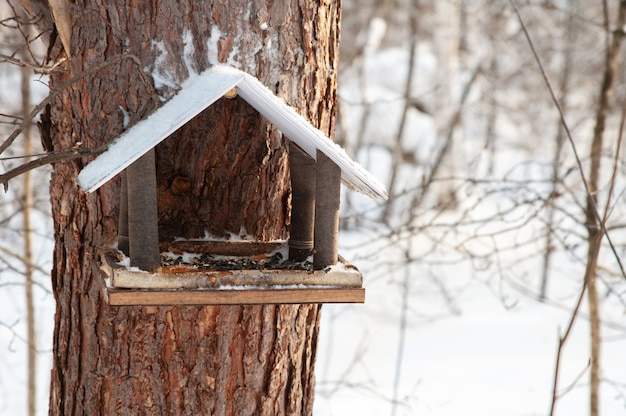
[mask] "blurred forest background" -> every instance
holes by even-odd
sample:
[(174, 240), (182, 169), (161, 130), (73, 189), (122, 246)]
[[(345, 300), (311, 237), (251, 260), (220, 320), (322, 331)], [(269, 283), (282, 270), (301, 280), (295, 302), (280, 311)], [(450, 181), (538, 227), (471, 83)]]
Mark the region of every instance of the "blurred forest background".
[[(626, 186), (622, 144), (626, 105), (624, 49), (626, 2), (569, 0), (442, 0), (344, 0), (339, 85), (340, 110), (334, 139), (386, 184), (392, 197), (383, 205), (344, 190), (340, 252), (363, 270), (368, 295), (365, 306), (324, 306), (317, 374), (316, 415), (372, 414), (480, 415), (623, 414), (626, 404), (626, 365), (622, 357), (626, 342), (626, 276), (621, 262), (626, 250), (624, 191)], [(12, 180), (0, 201), (0, 414), (27, 414), (27, 408), (46, 415), (54, 304), (50, 286), (52, 231), (47, 192), (49, 169), (44, 166)], [(22, 122), (47, 93), (45, 74), (54, 63), (45, 62), (39, 35), (15, 1), (0, 4), (0, 143), (20, 127), (22, 136), (0, 155), (3, 173), (28, 161), (21, 156), (43, 153), (35, 125)]]

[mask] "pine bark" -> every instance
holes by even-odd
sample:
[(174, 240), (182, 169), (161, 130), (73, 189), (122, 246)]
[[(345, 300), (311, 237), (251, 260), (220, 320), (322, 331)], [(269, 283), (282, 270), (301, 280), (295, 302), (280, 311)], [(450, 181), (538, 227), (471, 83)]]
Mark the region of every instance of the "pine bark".
[[(52, 415), (153, 415), (312, 414), (315, 360), (320, 311), (320, 305), (199, 307), (109, 307), (106, 301), (105, 283), (98, 272), (96, 251), (115, 241), (118, 226), (120, 178), (112, 180), (93, 194), (84, 195), (74, 180), (88, 159), (56, 163), (52, 177), (51, 195), (56, 239), (52, 280), (57, 303), (50, 408)], [(241, 0), (197, 2), (193, 0), (77, 2), (72, 4), (71, 64), (51, 76), (52, 89), (77, 74), (127, 53), (138, 57), (140, 64), (125, 58), (75, 83), (55, 100), (49, 110), (50, 123), (43, 134), (51, 138), (55, 151), (78, 145), (94, 148), (112, 140), (124, 130), (125, 112), (133, 123), (145, 117), (155, 106), (151, 86), (142, 81), (141, 70), (148, 74), (160, 96), (168, 98), (189, 75), (219, 62), (233, 64), (251, 73), (328, 135), (334, 129), (340, 6), (331, 0), (263, 2)], [(278, 132), (241, 99), (220, 100), (156, 148), (159, 225), (159, 238), (162, 243), (177, 237), (247, 233), (260, 241), (286, 237), (289, 219), (289, 187), (286, 142)], [(63, 53), (58, 40), (52, 49), (53, 58)], [(190, 184), (181, 188), (172, 183)]]

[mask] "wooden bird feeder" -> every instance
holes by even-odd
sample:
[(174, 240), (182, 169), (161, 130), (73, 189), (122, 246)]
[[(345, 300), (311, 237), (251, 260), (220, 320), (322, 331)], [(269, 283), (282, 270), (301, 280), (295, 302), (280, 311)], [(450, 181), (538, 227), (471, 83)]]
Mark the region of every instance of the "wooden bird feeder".
[[(113, 305), (187, 305), (307, 303), (364, 303), (365, 292), (362, 285), (362, 276), (358, 269), (341, 258), (337, 252), (340, 188), (341, 181), (349, 187), (374, 198), (388, 198), (384, 186), (328, 138), (252, 76), (229, 66), (215, 66), (187, 81), (176, 95), (144, 120), (138, 123), (114, 141), (109, 148), (81, 171), (76, 181), (88, 193), (94, 191), (117, 174), (122, 172), (122, 182), (118, 249), (110, 248), (100, 257), (101, 268), (109, 281), (107, 289), (109, 303)], [(292, 204), (290, 237), (286, 243), (274, 242), (188, 241), (158, 242), (156, 176), (154, 158), (154, 147), (224, 95), (232, 98), (233, 90), (283, 133), (290, 140), (289, 159), (292, 193)], [(232, 267), (228, 269), (179, 265), (161, 265), (161, 251), (241, 258), (266, 257), (284, 249), (290, 262), (303, 262), (313, 255), (313, 270)], [(122, 253), (130, 258), (129, 265), (119, 261)]]

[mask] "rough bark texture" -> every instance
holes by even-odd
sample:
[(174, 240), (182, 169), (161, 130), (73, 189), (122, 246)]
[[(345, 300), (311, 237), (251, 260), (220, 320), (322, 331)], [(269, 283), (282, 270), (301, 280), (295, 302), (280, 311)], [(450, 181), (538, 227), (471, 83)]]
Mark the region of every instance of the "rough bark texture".
[[(88, 197), (78, 187), (74, 179), (87, 160), (56, 163), (51, 182), (52, 206), (55, 223), (55, 264), (52, 276), (57, 305), (50, 407), (51, 415), (146, 414), (230, 415), (235, 414), (312, 414), (314, 367), (320, 311), (319, 305), (202, 307), (108, 307), (104, 282), (99, 274), (95, 255), (99, 247), (114, 242), (118, 224), (120, 179), (113, 180)], [(152, 110), (154, 103), (149, 86), (142, 82), (140, 70), (151, 74), (158, 94), (168, 98), (192, 71), (199, 72), (218, 61), (233, 64), (255, 75), (323, 131), (332, 132), (335, 109), (335, 83), (340, 5), (332, 0), (258, 2), (242, 0), (216, 1), (76, 1), (72, 7), (71, 65), (51, 77), (52, 88), (73, 76), (125, 53), (137, 56), (142, 65), (125, 58), (78, 82), (57, 98), (51, 107), (49, 131), (55, 150), (69, 149), (79, 142), (87, 148), (105, 144), (123, 131), (125, 112), (134, 123)], [(244, 232), (262, 240), (286, 237), (289, 217), (289, 198), (286, 144), (281, 135), (243, 101), (237, 98), (218, 102), (156, 148), (160, 241), (204, 235), (206, 230), (215, 235)], [(62, 53), (58, 43), (52, 53)]]

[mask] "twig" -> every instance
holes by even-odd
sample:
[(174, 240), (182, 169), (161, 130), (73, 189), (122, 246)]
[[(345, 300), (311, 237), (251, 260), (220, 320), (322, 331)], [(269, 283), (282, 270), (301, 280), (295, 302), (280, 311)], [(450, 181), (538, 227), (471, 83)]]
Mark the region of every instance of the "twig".
[[(562, 75), (560, 81), (559, 89), (564, 109), (567, 104), (566, 100), (569, 88), (571, 71), (573, 67), (573, 42), (575, 38), (574, 10), (572, 5), (568, 4), (567, 20), (565, 32), (564, 36), (566, 40), (563, 55), (563, 63), (561, 71)], [(548, 282), (551, 266), (553, 250), (552, 247), (555, 236), (552, 226), (554, 224), (556, 211), (555, 205), (551, 203), (547, 205), (547, 225), (545, 237), (545, 251), (543, 257), (543, 262), (541, 282), (541, 290), (540, 295), (542, 300), (546, 298)], [(555, 139), (555, 150), (552, 165), (552, 195), (557, 195), (560, 186), (559, 177), (561, 162), (561, 157), (564, 140), (563, 133), (563, 127), (560, 119), (557, 119), (557, 133)]]
[[(424, 174), (421, 180), (421, 191), (415, 195), (411, 204), (411, 212), (414, 212), (422, 203), (441, 167), (445, 158), (452, 146), (453, 135), (460, 122), (463, 109), (472, 87), (477, 79), (482, 70), (480, 62), (473, 69), (470, 78), (464, 86), (457, 108), (449, 121), (446, 135), (444, 143), (439, 150), (432, 163), (428, 172)], [(388, 202), (392, 200), (393, 196), (393, 189), (390, 188), (390, 198)]]
[(0, 54), (0, 60), (5, 61), (18, 66), (32, 69), (35, 73), (42, 74), (49, 74), (57, 68), (62, 64), (67, 61), (66, 56), (60, 59), (51, 65), (47, 66), (43, 66), (37, 65), (32, 64), (5, 54)]
[[(2, 246), (0, 246), (0, 252), (3, 252), (8, 255), (14, 258), (23, 263), (26, 263), (26, 259), (21, 254), (14, 251), (6, 247)], [(41, 267), (36, 264), (31, 263), (30, 266), (31, 267), (35, 270), (39, 271), (41, 274), (45, 275), (49, 275), (50, 271), (49, 270), (45, 270)], [(46, 292), (50, 293), (47, 289)], [(8, 264), (7, 260), (5, 262)], [(21, 271), (20, 274), (22, 274)]]
[[(9, 350), (14, 352), (13, 345), (15, 339), (16, 339), (22, 342), (28, 346), (28, 341), (13, 328), (19, 323), (19, 319), (12, 324), (7, 324), (1, 321), (0, 322), (0, 326), (5, 328), (11, 332), (13, 337), (9, 343)], [(42, 349), (35, 349), (39, 353), (46, 353), (51, 351), (50, 349), (40, 350)]]
[(21, 133), (25, 125), (32, 122), (36, 115), (41, 111), (59, 94), (78, 81), (96, 73), (123, 60), (128, 59), (138, 68), (138, 72), (146, 88), (150, 93), (155, 103), (159, 103), (158, 97), (141, 66), (141, 62), (137, 56), (129, 54), (122, 54), (116, 56), (105, 62), (83, 72), (67, 80), (54, 90), (31, 111), (24, 119), (19, 127), (13, 131), (9, 137), (0, 146), (0, 154), (2, 154), (15, 140)]
[(85, 156), (95, 155), (101, 153), (107, 149), (108, 143), (94, 149), (78, 148), (78, 147), (63, 151), (49, 153), (42, 157), (32, 160), (17, 167), (5, 173), (0, 175), (0, 184), (2, 184), (6, 193), (8, 190), (8, 181), (30, 170), (49, 164), (61, 161), (66, 161), (71, 160)]
[(563, 348), (570, 334), (576, 319), (586, 291), (587, 284), (587, 280), (584, 280), (578, 299), (570, 317), (567, 327), (563, 335), (559, 337), (553, 377), (552, 396), (551, 405), (549, 415), (553, 416), (558, 396), (557, 392), (560, 369), (560, 360)]
[(330, 396), (334, 395), (338, 391), (342, 384), (348, 384), (347, 380), (350, 374), (363, 358), (367, 349), (366, 345), (366, 341), (367, 333), (364, 333), (361, 340), (358, 345), (358, 350), (354, 354), (351, 361), (347, 365), (336, 383), (335, 387), (327, 393)]
[(35, 157), (37, 157), (46, 156), (54, 152), (46, 152), (42, 153), (24, 155), (18, 155), (14, 156), (0, 157), (0, 161), (4, 161), (20, 159), (27, 159)]
[[(616, 176), (617, 160), (614, 164), (614, 169), (611, 181), (611, 187), (604, 215), (600, 215), (597, 205), (595, 194), (597, 187), (602, 139), (613, 78), (617, 68), (617, 58), (619, 54), (619, 47), (623, 34), (622, 29), (626, 10), (624, 1), (621, 2), (618, 18), (619, 32), (615, 32), (612, 41), (606, 43), (606, 64), (597, 113), (591, 151), (592, 163), (590, 170), (590, 181), (587, 180), (570, 130), (565, 120), (563, 111), (552, 87), (516, 4), (515, 0), (510, 0), (531, 50), (559, 114), (575, 157), (580, 175), (584, 184), (587, 200), (587, 206), (585, 210), (589, 244), (584, 282), (575, 308), (571, 316), (567, 329), (564, 334), (559, 340), (554, 372), (552, 397), (549, 415), (553, 415), (558, 398), (557, 393), (557, 387), (559, 376), (561, 354), (577, 316), (585, 292), (587, 292), (589, 300), (591, 334), (590, 385), (590, 414), (598, 415), (599, 357), (599, 317), (597, 307), (597, 295), (595, 283), (596, 269), (602, 239), (605, 235), (620, 268), (623, 277), (626, 278), (623, 266), (607, 231), (606, 226), (610, 202)], [(610, 34), (605, 0), (604, 4), (606, 32)], [(621, 148), (621, 130), (617, 148)]]
[(613, 167), (607, 199), (605, 206), (604, 216), (602, 220), (603, 223), (606, 223), (609, 215), (612, 211), (611, 207), (612, 195), (614, 191), (618, 172), (619, 172), (620, 158), (624, 135), (624, 129), (626, 126), (626, 100), (622, 108), (622, 109), (618, 139), (613, 162)]
[(562, 397), (571, 391), (576, 387), (576, 385), (582, 378), (590, 367), (591, 363), (590, 359), (587, 364), (581, 371), (574, 379), (570, 384), (569, 386), (565, 387), (559, 395), (559, 398)]
[(0, 117), (2, 117), (9, 118), (17, 120), (22, 120), (22, 117), (17, 115), (8, 114), (4, 113), (0, 113)]
[(415, 69), (417, 65), (418, 28), (417, 15), (417, 11), (413, 9), (410, 13), (410, 25), (411, 41), (409, 44), (410, 49), (409, 54), (408, 71), (404, 86), (404, 93), (406, 97), (403, 108), (399, 127), (396, 133), (394, 147), (391, 153), (392, 159), (392, 169), (388, 187), (389, 191), (389, 198), (385, 206), (382, 214), (382, 218), (384, 222), (388, 223), (391, 215), (396, 181), (402, 164), (402, 139), (406, 126), (406, 121), (409, 110), (413, 105), (409, 100), (414, 79)]
[(602, 222), (603, 218), (600, 214), (592, 191), (585, 175), (583, 166), (580, 158), (570, 129), (565, 119), (565, 115), (552, 87), (541, 60), (534, 46), (518, 8), (515, 0), (510, 0), (521, 26), (523, 32), (529, 44), (530, 49), (543, 77), (554, 104), (558, 111), (562, 123), (573, 152), (582, 182), (583, 182), (589, 205), (592, 210), (595, 217), (600, 223), (601, 227), (601, 232), (606, 238), (617, 262), (623, 278), (626, 279), (626, 270), (623, 265), (615, 247), (603, 223)]

